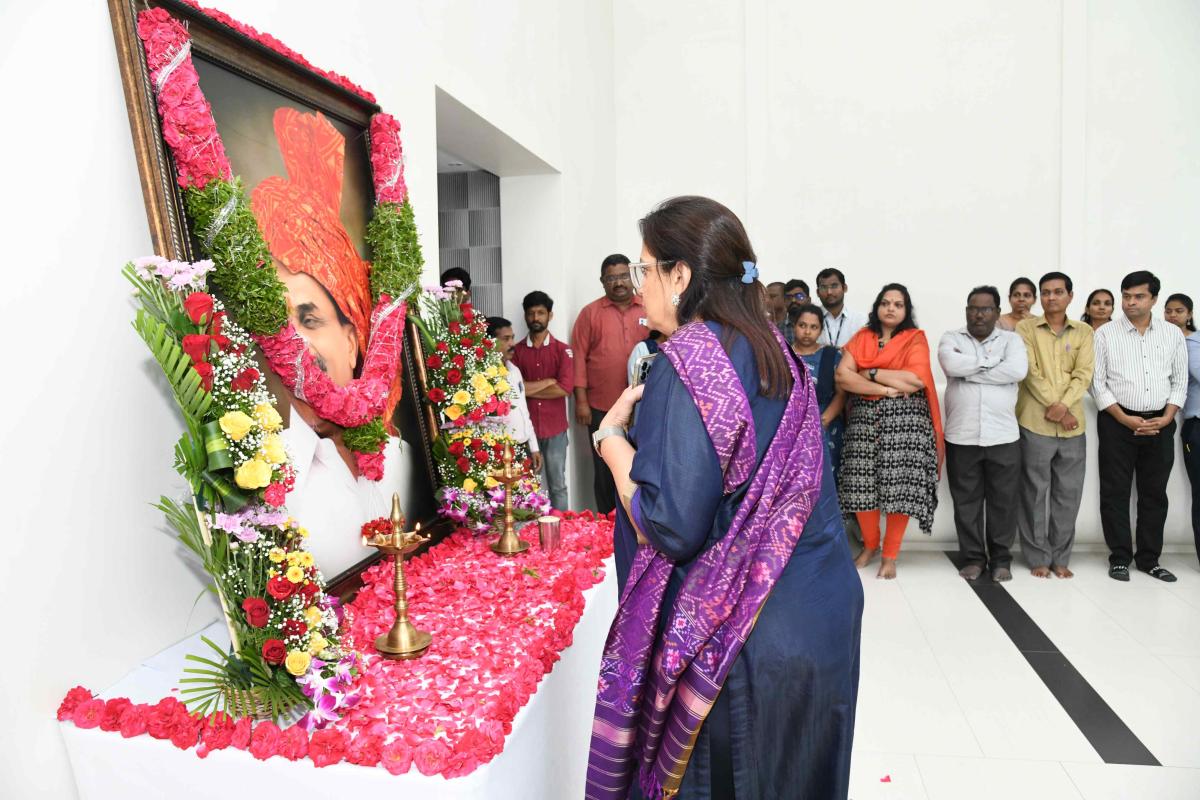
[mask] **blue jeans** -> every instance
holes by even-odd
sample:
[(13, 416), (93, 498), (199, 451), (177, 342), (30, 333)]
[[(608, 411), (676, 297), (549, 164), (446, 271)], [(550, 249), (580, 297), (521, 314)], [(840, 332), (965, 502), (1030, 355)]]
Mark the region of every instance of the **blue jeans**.
[(566, 431), (548, 438), (538, 438), (538, 444), (543, 457), (543, 484), (548, 494), (552, 508), (559, 510), (568, 510), (568, 494), (565, 473), (567, 455), (568, 433)]

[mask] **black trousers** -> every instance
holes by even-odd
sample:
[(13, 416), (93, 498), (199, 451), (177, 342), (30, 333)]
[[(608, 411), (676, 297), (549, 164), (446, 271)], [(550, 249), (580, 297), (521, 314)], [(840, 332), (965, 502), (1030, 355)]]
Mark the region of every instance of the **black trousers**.
[[(1102, 410), (1098, 417), (1100, 501), (1101, 522), (1112, 565), (1128, 565), (1134, 561), (1139, 569), (1148, 570), (1158, 564), (1162, 549), (1164, 527), (1168, 509), (1167, 483), (1174, 461), (1174, 435), (1176, 426), (1174, 421), (1154, 436), (1138, 436)], [(1130, 518), (1130, 492), (1135, 478), (1137, 487), (1136, 554), (1133, 549), (1133, 533)], [(1157, 412), (1144, 416), (1158, 416)]]
[(1191, 486), (1191, 515), (1192, 527), (1197, 550), (1197, 555), (1200, 556), (1200, 418), (1193, 417), (1185, 420), (1182, 426), (1182, 434), (1184, 462)]
[(954, 506), (954, 516), (960, 550), (966, 563), (993, 569), (1010, 566), (1012, 558), (1010, 551), (1016, 535), (1021, 469), (1021, 448), (1019, 440), (1008, 444), (988, 446), (959, 445), (946, 442), (947, 477)]
[(616, 496), (615, 484), (610, 470), (591, 445), (591, 435), (597, 431), (607, 411), (601, 411), (595, 408), (591, 408), (591, 422), (589, 426), (589, 435), (587, 444), (591, 450), (594, 472), (593, 488), (597, 510), (602, 514), (607, 514), (615, 510)]

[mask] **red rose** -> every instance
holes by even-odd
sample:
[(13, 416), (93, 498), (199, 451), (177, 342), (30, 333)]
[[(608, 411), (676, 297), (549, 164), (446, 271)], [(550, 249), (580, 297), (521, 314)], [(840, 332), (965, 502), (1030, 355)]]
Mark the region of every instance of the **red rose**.
[(203, 386), (206, 391), (211, 391), (213, 383), (213, 373), (212, 366), (206, 362), (201, 362), (192, 365), (192, 367), (200, 377)]
[(457, 335), (461, 333), (461, 325), (456, 321), (450, 322), (448, 327), (450, 332)]
[(104, 731), (110, 732), (119, 730), (121, 726), (121, 721), (125, 711), (134, 704), (126, 698), (114, 698), (105, 702), (104, 713), (99, 725), (100, 729)]
[(429, 390), (428, 395), (429, 399), (434, 402), (437, 403), (443, 402), (446, 398), (445, 392), (441, 389), (436, 387)]
[[(316, 583), (309, 582), (302, 585), (298, 591), (304, 598), (306, 604), (311, 603), (313, 599), (320, 591)], [(389, 533), (390, 531), (390, 524), (389, 526)]]
[(439, 341), (436, 345), (437, 351), (444, 353), (448, 352), (448, 344), (444, 341)]
[(271, 664), (282, 664), (287, 655), (287, 649), (285, 643), (278, 639), (267, 639), (262, 646), (262, 653), (264, 660)]
[(485, 465), (489, 459), (489, 454), (484, 450), (481, 449), (476, 451), (472, 454), (476, 462), (481, 465)]
[(212, 296), (206, 293), (197, 291), (188, 295), (183, 304), (186, 313), (193, 323), (200, 325), (206, 323), (206, 317), (212, 313), (214, 305)]
[(278, 753), (280, 738), (280, 729), (273, 721), (267, 720), (259, 723), (254, 727), (249, 746), (249, 751), (256, 759), (264, 760)]
[(319, 768), (335, 764), (343, 760), (348, 744), (348, 735), (339, 729), (327, 728), (315, 732), (311, 735), (308, 748), (308, 754), (315, 766)]
[(306, 756), (308, 751), (308, 735), (301, 725), (293, 725), (282, 731), (279, 743), (278, 754), (290, 760), (294, 761)]
[(459, 304), (459, 310), (463, 318), (463, 322), (471, 323), (474, 318), (474, 313), (472, 305), (468, 303)]
[(440, 369), (442, 365), (442, 360), (440, 355), (436, 354), (431, 354), (426, 360), (427, 367), (434, 369)]
[(464, 348), (468, 348), (473, 347), (475, 343), (473, 339), (469, 337), (461, 337), (460, 343)]
[(469, 460), (465, 457), (460, 457), (456, 460), (456, 464), (460, 472), (464, 473), (468, 473), (471, 465)]
[(494, 348), (494, 341), (489, 338), (484, 338), (481, 343), (483, 347), (490, 349)]
[(235, 391), (248, 391), (254, 388), (255, 383), (260, 375), (259, 371), (254, 368), (246, 368), (231, 381), (231, 389)]
[(477, 347), (475, 350), (475, 354), (476, 358), (481, 359), (485, 357), (486, 353), (484, 347)]
[(282, 632), (285, 637), (302, 637), (307, 631), (307, 625), (304, 621), (296, 619), (287, 619), (282, 626)]
[(64, 721), (72, 717), (77, 707), (83, 702), (92, 699), (93, 696), (91, 692), (82, 686), (76, 686), (69, 691), (58, 708), (57, 713), (57, 720)]
[(226, 315), (224, 311), (214, 313), (210, 329), (210, 334), (214, 337), (226, 338), (220, 335)]
[(210, 336), (206, 334), (188, 334), (183, 336), (181, 346), (183, 350), (191, 359), (194, 364), (205, 360), (209, 352), (210, 344), (212, 340)]
[(76, 726), (82, 729), (91, 729), (100, 725), (104, 717), (106, 704), (104, 700), (97, 698), (83, 701), (75, 709), (71, 719)]
[(492, 446), (492, 450), (498, 455), (503, 455), (504, 447), (504, 443), (497, 442)]
[(465, 361), (464, 357), (460, 354), (456, 354), (451, 360), (455, 367), (461, 369), (465, 368)]
[(282, 575), (277, 575), (269, 580), (267, 586), (267, 590), (270, 595), (277, 600), (285, 600), (295, 592), (296, 585), (291, 582)]
[(447, 382), (451, 385), (458, 385), (462, 379), (462, 375), (459, 369), (450, 369), (446, 375)]
[(243, 602), (242, 607), (245, 613), (247, 622), (252, 628), (262, 628), (267, 624), (269, 613), (268, 605), (262, 598), (254, 597), (248, 597)]
[(150, 706), (143, 704), (137, 704), (127, 708), (122, 716), (119, 730), (123, 738), (130, 738), (147, 733), (147, 719)]
[(439, 740), (431, 739), (421, 743), (413, 752), (413, 761), (422, 775), (431, 776), (440, 773), (446, 766), (451, 753), (448, 747)]
[(450, 454), (456, 457), (462, 455), (465, 449), (463, 442), (459, 440), (449, 445), (448, 450)]
[(506, 416), (510, 413), (511, 405), (507, 402), (501, 402), (496, 405), (495, 414), (502, 417)]

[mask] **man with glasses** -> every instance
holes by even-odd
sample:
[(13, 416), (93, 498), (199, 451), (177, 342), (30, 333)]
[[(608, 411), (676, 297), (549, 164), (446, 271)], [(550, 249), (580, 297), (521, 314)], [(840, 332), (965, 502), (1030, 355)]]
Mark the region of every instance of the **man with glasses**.
[(1086, 459), (1086, 445), (1082, 399), (1092, 382), (1094, 366), (1093, 333), (1089, 324), (1069, 319), (1066, 311), (1073, 297), (1073, 282), (1063, 272), (1050, 272), (1041, 277), (1039, 287), (1043, 315), (1018, 322), (1016, 332), (1025, 343), (1030, 369), (1018, 392), (1016, 412), (1020, 429), (1022, 463), (1021, 496), (1018, 528), (1026, 561), (1033, 576), (1070, 578), (1074, 575), (1068, 566), (1075, 534), (1075, 524), (1082, 496)]
[(960, 550), (964, 563), (959, 574), (968, 581), (975, 581), (988, 569), (994, 582), (1011, 580), (1011, 548), (1014, 541), (1021, 454), (1015, 406), (1019, 383), (1026, 375), (1028, 367), (1026, 348), (1018, 335), (997, 328), (1000, 311), (1000, 293), (993, 285), (972, 288), (967, 299), (965, 328), (943, 334), (938, 349), (938, 359), (948, 379), (945, 393), (946, 423), (944, 429), (947, 471)]
[[(643, 265), (635, 265), (632, 271), (628, 257), (615, 253), (602, 261), (600, 278), (605, 295), (584, 307), (576, 320), (571, 337), (575, 360), (575, 417), (577, 423), (587, 427), (590, 436), (627, 386), (627, 361), (634, 347), (646, 337), (648, 330), (641, 298), (636, 294), (634, 280), (644, 276)], [(615, 487), (610, 471), (593, 449), (594, 488), (597, 510), (606, 515), (616, 507)]]
[(848, 287), (843, 274), (840, 269), (830, 267), (822, 270), (817, 275), (817, 293), (824, 311), (823, 329), (818, 342), (823, 345), (836, 347), (840, 350), (859, 330), (867, 324), (867, 315), (845, 309), (844, 298)]

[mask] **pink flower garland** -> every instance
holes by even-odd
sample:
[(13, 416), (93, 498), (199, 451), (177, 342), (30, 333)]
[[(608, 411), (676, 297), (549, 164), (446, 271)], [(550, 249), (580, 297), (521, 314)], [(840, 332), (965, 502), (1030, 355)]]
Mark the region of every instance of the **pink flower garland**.
[(232, 171), (214, 121), (211, 107), (200, 88), (197, 74), (190, 55), (190, 36), (184, 26), (160, 7), (141, 12), (138, 16), (137, 31), (143, 42), (151, 78), (157, 89), (156, 93), (164, 140), (170, 148), (175, 159), (179, 186), (202, 188), (212, 179), (232, 180)]
[(370, 123), (371, 161), (377, 203), (389, 202), (399, 204), (404, 202), (408, 194), (404, 176), (403, 150), (400, 134), (400, 126), (397, 120), (389, 114), (380, 113), (373, 116)]
[(391, 625), (394, 615), (393, 568), (388, 560), (363, 572), (364, 585), (350, 607), (350, 642), (365, 653), (360, 684), (365, 698), (341, 720), (309, 735), (299, 724), (281, 730), (274, 722), (232, 718), (220, 711), (207, 717), (189, 714), (181, 702), (168, 697), (153, 705), (133, 703), (125, 698), (102, 700), (81, 686), (69, 690), (56, 715), (80, 727), (121, 733), (125, 739), (145, 733), (206, 757), (211, 751), (233, 747), (262, 760), (276, 756), (296, 760), (308, 757), (318, 768), (346, 761), (403, 775), (414, 765), (421, 774), (456, 777), (468, 774), (500, 753), (514, 717), (571, 641), (584, 606), (582, 592), (603, 579), (602, 561), (612, 553), (612, 523), (589, 512), (563, 514), (560, 548), (548, 554), (535, 547), (516, 560), (496, 559), (484, 541), (462, 530), (407, 565), (410, 611), (417, 626), (434, 634), (434, 643), (423, 658), (413, 661), (382, 660), (373, 650), (373, 639)]
[(338, 73), (321, 69), (315, 66), (301, 54), (286, 45), (272, 35), (260, 32), (253, 27), (240, 22), (219, 10), (201, 6), (197, 0), (182, 0), (203, 14), (282, 55), (295, 63), (345, 89), (371, 103), (376, 103), (376, 97), (372, 93)]

